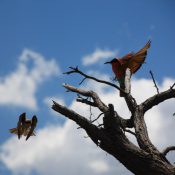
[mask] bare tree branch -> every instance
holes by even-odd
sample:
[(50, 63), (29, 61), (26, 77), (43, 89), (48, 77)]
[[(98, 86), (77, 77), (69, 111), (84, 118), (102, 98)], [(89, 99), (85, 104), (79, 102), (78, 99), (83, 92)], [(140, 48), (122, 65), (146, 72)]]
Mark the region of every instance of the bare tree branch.
[(175, 146), (169, 146), (171, 147), (167, 147), (167, 148), (163, 150), (162, 154), (165, 156), (166, 156), (169, 151), (175, 151)]
[(135, 132), (132, 131), (128, 129), (124, 129), (124, 132), (127, 132), (135, 136), (136, 136)]
[(80, 84), (86, 79), (91, 79), (97, 82), (105, 84), (113, 87), (119, 90), (120, 91), (122, 91), (122, 93), (126, 94), (125, 99), (126, 102), (130, 111), (133, 113), (134, 111), (135, 106), (137, 105), (136, 101), (132, 96), (129, 92), (129, 94), (127, 93), (122, 89), (118, 86), (110, 82), (98, 79), (92, 76), (90, 76), (79, 70), (78, 67), (68, 67), (72, 70), (64, 73), (65, 74), (69, 74), (67, 75), (74, 73), (78, 73), (83, 76), (84, 76), (84, 78), (80, 83)]
[(59, 104), (54, 101), (53, 100), (53, 104), (52, 109), (60, 113), (70, 119), (77, 123), (77, 124), (83, 128), (87, 126), (87, 125), (91, 125), (91, 122), (89, 120), (82, 116), (78, 114), (74, 111), (69, 109), (66, 107)]
[(86, 76), (85, 78), (83, 78), (81, 82), (78, 84), (80, 85), (86, 80)]
[[(83, 89), (74, 87), (68, 84), (63, 84), (64, 87), (70, 91), (75, 92), (84, 96), (88, 97), (92, 97), (92, 98), (94, 102), (93, 106), (96, 107), (98, 107), (100, 111), (102, 111), (104, 113), (108, 112), (108, 107), (102, 102), (100, 98), (95, 92), (91, 91), (87, 91)], [(115, 110), (116, 115), (119, 119), (122, 127), (124, 128), (128, 127), (131, 128), (133, 127), (133, 123), (134, 122), (130, 121), (130, 119), (124, 119), (118, 115), (118, 114)], [(131, 100), (130, 96), (129, 99)], [(88, 101), (87, 103), (89, 103)]]
[(153, 82), (158, 94), (159, 94), (159, 89), (154, 78), (152, 71), (150, 69), (150, 72)]
[(77, 123), (80, 127), (84, 129), (94, 142), (95, 143), (98, 145), (98, 141), (101, 134), (101, 132), (98, 127), (92, 124), (89, 120), (82, 116), (78, 114), (74, 111), (69, 109), (66, 107), (59, 104), (54, 101), (53, 100), (53, 104), (52, 109), (61, 114)]
[(106, 112), (108, 109), (108, 107), (104, 104), (96, 93), (92, 91), (88, 91), (78, 88), (72, 86), (67, 84), (64, 84), (63, 86), (70, 91), (75, 92), (84, 96), (88, 97), (92, 97), (93, 100), (95, 104), (102, 112)]
[(97, 118), (91, 121), (91, 123), (93, 123), (99, 119), (104, 113), (100, 113)]
[(159, 154), (159, 152), (155, 146), (154, 146), (149, 138), (147, 129), (146, 124), (144, 119), (144, 115), (143, 111), (142, 106), (137, 106), (139, 107), (136, 107), (135, 113), (133, 119), (135, 131), (137, 141), (141, 149), (145, 150), (147, 152), (152, 153)]
[(173, 98), (175, 98), (175, 89), (171, 89), (171, 87), (169, 90), (162, 92), (147, 99), (147, 100), (142, 103), (141, 102), (141, 106), (143, 106), (143, 111), (144, 113), (153, 107), (166, 100)]
[(130, 95), (132, 94), (128, 94), (124, 97), (127, 105), (132, 114), (134, 113), (136, 108), (137, 104), (136, 100)]
[(80, 102), (86, 104), (90, 106), (97, 107), (97, 105), (93, 102), (89, 101), (88, 98), (85, 98), (78, 96), (79, 97), (75, 100), (78, 102)]
[(175, 83), (169, 88), (173, 89), (175, 85)]
[(84, 82), (84, 79), (91, 79), (97, 82), (105, 84), (113, 87), (119, 90), (120, 91), (121, 91), (126, 94), (125, 91), (118, 86), (110, 82), (103, 80), (98, 79), (92, 76), (90, 76), (79, 70), (78, 67), (74, 68), (75, 67), (68, 67), (72, 70), (64, 73), (65, 74), (69, 74), (67, 75), (74, 73), (78, 73), (86, 78), (83, 79)]

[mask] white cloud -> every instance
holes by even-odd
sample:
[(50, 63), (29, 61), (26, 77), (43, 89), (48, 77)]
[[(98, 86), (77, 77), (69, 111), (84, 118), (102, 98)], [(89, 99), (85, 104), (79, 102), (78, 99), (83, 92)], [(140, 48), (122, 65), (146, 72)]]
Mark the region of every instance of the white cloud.
[(101, 160), (97, 160), (90, 162), (90, 164), (89, 164), (92, 169), (97, 173), (108, 173), (109, 169), (109, 167), (106, 163), (105, 161)]
[(115, 57), (118, 52), (117, 50), (113, 51), (107, 50), (103, 50), (98, 48), (91, 54), (87, 55), (82, 58), (82, 62), (84, 66), (86, 66), (94, 64), (101, 60), (107, 59), (107, 58), (111, 57)]
[(118, 167), (113, 165), (115, 165), (115, 161), (111, 161), (108, 156), (106, 157), (105, 153), (98, 148), (88, 139), (84, 138), (85, 133), (80, 130), (77, 130), (75, 124), (72, 123), (72, 121), (68, 121), (62, 126), (48, 126), (45, 128), (37, 131), (37, 136), (31, 138), (27, 142), (23, 139), (19, 141), (17, 137), (13, 137), (6, 142), (1, 148), (0, 159), (7, 167), (10, 171), (11, 170), (15, 175), (24, 174), (22, 175), (31, 174), (33, 170), (39, 174), (46, 175), (50, 174), (55, 175), (60, 174), (71, 175), (84, 174), (82, 175), (97, 174), (105, 174), (103, 173), (115, 174), (114, 171)]
[[(127, 170), (111, 156), (107, 155), (88, 139), (86, 139), (82, 136), (86, 136), (85, 132), (76, 129), (77, 126), (70, 120), (67, 120), (63, 126), (51, 125), (37, 131), (37, 136), (32, 138), (25, 142), (24, 139), (19, 141), (17, 137), (13, 137), (6, 141), (0, 148), (0, 159), (7, 167), (10, 170), (17, 175), (24, 174), (32, 174), (32, 170), (43, 175), (48, 174), (57, 175), (55, 174), (75, 175), (80, 174), (87, 175), (92, 174), (96, 175), (111, 174), (109, 175), (118, 174), (128, 175), (132, 173)], [(174, 103), (170, 100), (158, 106), (153, 108), (147, 113), (145, 117), (149, 134), (152, 141), (160, 150), (167, 146), (171, 145), (175, 145), (174, 133), (173, 128), (175, 128), (175, 120), (172, 115), (174, 112)], [(130, 117), (130, 112), (128, 111), (124, 99), (119, 97), (118, 91), (109, 89), (104, 85), (100, 85), (92, 81), (88, 81), (84, 86), (88, 89), (93, 89), (98, 92), (101, 98), (106, 104), (113, 103), (116, 109), (120, 115), (126, 118)], [(132, 93), (133, 95), (139, 103), (143, 101), (155, 93), (155, 89), (152, 80), (140, 79), (133, 79), (132, 84)], [(89, 107), (73, 101), (70, 108), (87, 117), (89, 117)], [(175, 80), (166, 78), (159, 86), (160, 91), (167, 89), (173, 84)], [(92, 111), (96, 117), (101, 112), (93, 108)], [(171, 158), (173, 160), (172, 155)]]
[(0, 77), (0, 105), (10, 105), (26, 107), (32, 109), (36, 109), (37, 107), (37, 103), (36, 99), (35, 94), (38, 88), (38, 85), (45, 81), (49, 76), (55, 75), (59, 73), (59, 69), (58, 66), (54, 60), (47, 60), (41, 55), (33, 51), (25, 48), (19, 58), (17, 68), (15, 71), (9, 74), (4, 77)]

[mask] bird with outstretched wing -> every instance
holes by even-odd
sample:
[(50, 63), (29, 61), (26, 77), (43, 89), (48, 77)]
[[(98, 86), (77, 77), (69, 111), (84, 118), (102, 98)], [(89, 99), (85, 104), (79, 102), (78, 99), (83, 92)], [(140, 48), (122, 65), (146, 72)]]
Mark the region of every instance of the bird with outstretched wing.
[(31, 118), (33, 119), (26, 119), (26, 113), (22, 113), (19, 117), (18, 124), (17, 122), (17, 127), (15, 128), (10, 129), (10, 133), (16, 134), (18, 135), (18, 139), (20, 139), (22, 135), (26, 136), (26, 140), (28, 140), (30, 136), (35, 136), (35, 132), (34, 129), (36, 128), (37, 122), (38, 121), (36, 116), (35, 115)]
[[(125, 85), (124, 82), (126, 69), (129, 68), (131, 72), (131, 74), (133, 74), (138, 71), (142, 64), (146, 62), (145, 61), (147, 55), (147, 51), (150, 47), (151, 41), (149, 40), (144, 47), (137, 52), (136, 53), (132, 52), (127, 54), (124, 56), (120, 58), (115, 58), (110, 61), (109, 61), (104, 64), (110, 64), (112, 65), (112, 69), (115, 75), (115, 79), (117, 79), (120, 84), (120, 88), (124, 90), (125, 89)], [(124, 96), (125, 95), (121, 92), (120, 91), (120, 96)]]

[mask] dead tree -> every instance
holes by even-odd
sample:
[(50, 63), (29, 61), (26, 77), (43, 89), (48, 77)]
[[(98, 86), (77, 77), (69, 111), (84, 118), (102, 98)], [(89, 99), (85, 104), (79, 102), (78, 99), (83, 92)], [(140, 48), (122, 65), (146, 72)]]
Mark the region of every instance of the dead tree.
[[(71, 74), (75, 73), (79, 74), (83, 76), (83, 80), (80, 84), (86, 79), (91, 79), (97, 82), (105, 84), (117, 89), (125, 94), (125, 100), (128, 107), (131, 113), (130, 119), (125, 119), (120, 116), (114, 109), (113, 104), (104, 104), (100, 98), (97, 93), (74, 87), (70, 85), (66, 84), (62, 85), (69, 91), (74, 92), (82, 96), (79, 98), (76, 100), (85, 104), (91, 106), (98, 108), (102, 113), (93, 121), (88, 119), (72, 110), (53, 101), (52, 109), (77, 123), (80, 127), (84, 129), (93, 142), (102, 149), (113, 156), (118, 160), (129, 170), (136, 175), (175, 175), (175, 167), (168, 160), (166, 156), (169, 151), (175, 150), (175, 147), (173, 146), (167, 148), (161, 152), (153, 145), (148, 135), (146, 124), (144, 118), (144, 114), (153, 107), (160, 104), (164, 101), (175, 97), (175, 93), (174, 84), (167, 90), (161, 93), (157, 90), (157, 94), (149, 98), (139, 105), (134, 98), (130, 93), (130, 91), (125, 91), (121, 89), (116, 85), (110, 82), (98, 79), (94, 77), (88, 75), (79, 70), (78, 67), (74, 68), (70, 67), (70, 71), (66, 72), (66, 74)], [(137, 141), (138, 145), (133, 144), (126, 136), (126, 132), (129, 132), (135, 136)], [(103, 113), (103, 124), (99, 126), (95, 125), (94, 121), (98, 119)], [(136, 132), (130, 131), (132, 127)], [(154, 81), (153, 73), (152, 73), (152, 77)], [(91, 97), (92, 101), (89, 100)], [(155, 81), (154, 82), (157, 89)], [(82, 98), (83, 96), (87, 98)]]

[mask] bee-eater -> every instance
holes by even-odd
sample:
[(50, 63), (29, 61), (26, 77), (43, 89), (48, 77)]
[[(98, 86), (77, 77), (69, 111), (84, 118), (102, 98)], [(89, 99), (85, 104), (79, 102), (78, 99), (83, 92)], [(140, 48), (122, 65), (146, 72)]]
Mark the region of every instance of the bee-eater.
[(34, 115), (30, 121), (30, 119), (26, 119), (26, 113), (22, 113), (19, 117), (18, 124), (17, 122), (17, 127), (15, 128), (10, 129), (10, 132), (18, 135), (18, 138), (19, 140), (22, 135), (26, 136), (26, 139), (27, 141), (30, 136), (35, 136), (35, 132), (34, 130), (37, 124), (37, 117)]
[[(127, 68), (129, 68), (131, 72), (131, 74), (135, 73), (141, 66), (145, 61), (145, 60), (147, 53), (148, 48), (150, 47), (151, 41), (149, 40), (145, 46), (137, 52), (136, 53), (132, 52), (126, 55), (121, 58), (115, 58), (108, 62), (104, 63), (105, 64), (110, 64), (112, 65), (112, 69), (115, 75), (115, 80), (116, 78), (119, 82), (120, 86), (121, 89), (125, 90), (125, 73)], [(120, 90), (120, 96), (123, 97), (124, 95)]]

